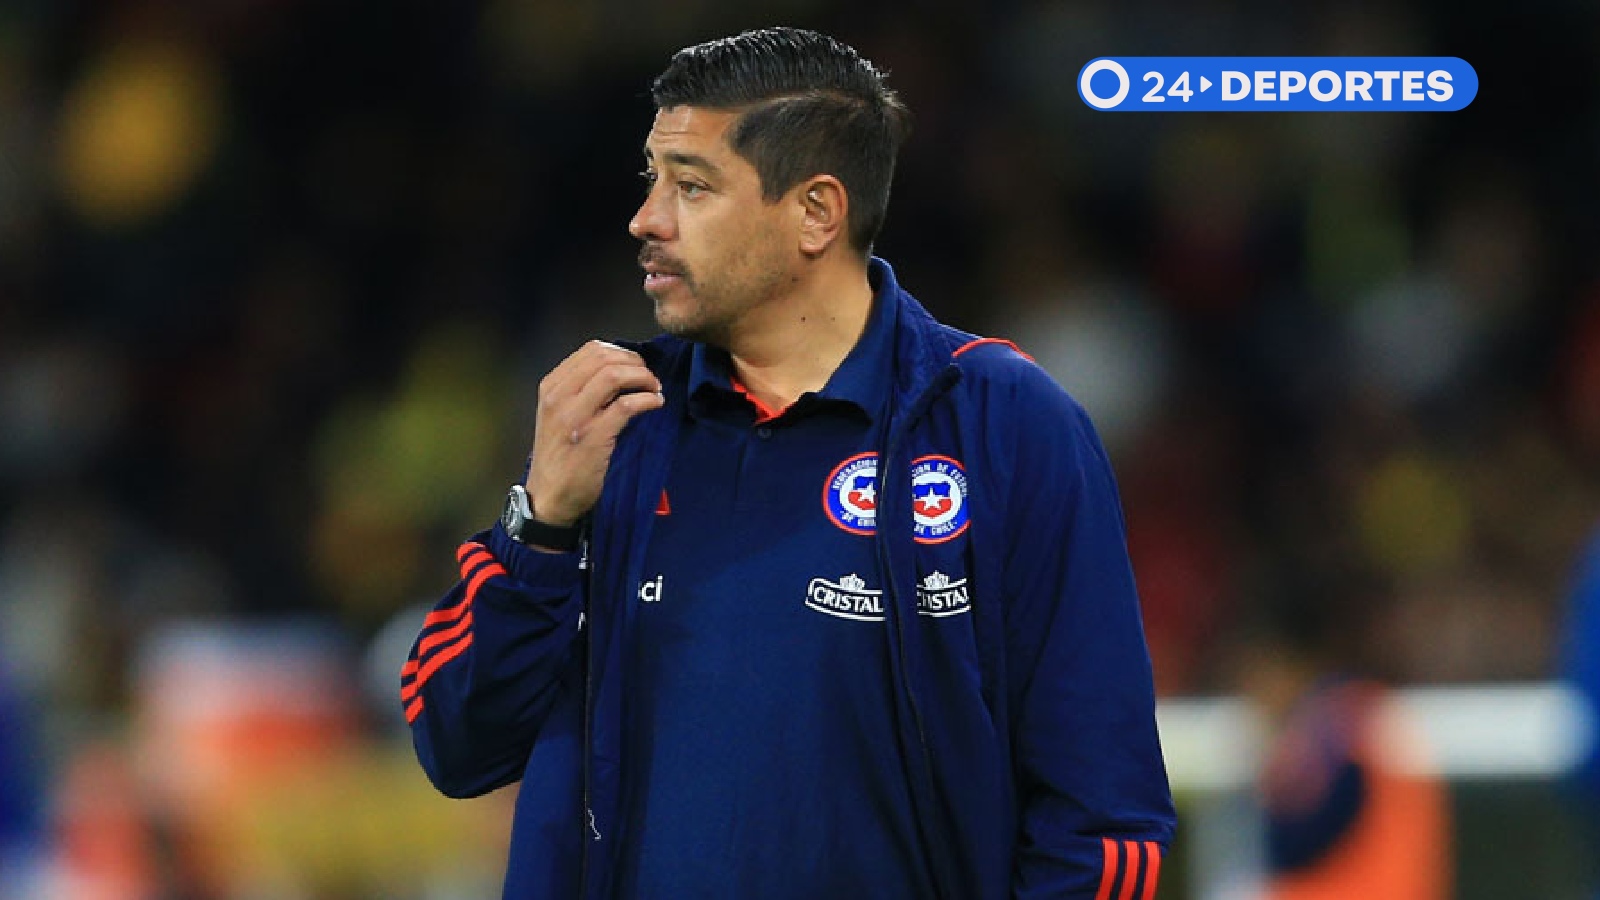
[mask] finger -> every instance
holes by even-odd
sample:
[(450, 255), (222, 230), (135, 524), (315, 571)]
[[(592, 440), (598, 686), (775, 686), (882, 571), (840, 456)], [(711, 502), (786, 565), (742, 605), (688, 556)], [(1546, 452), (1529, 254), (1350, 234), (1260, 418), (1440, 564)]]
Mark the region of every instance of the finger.
[(639, 392), (659, 392), (661, 385), (654, 373), (641, 365), (613, 364), (598, 369), (573, 399), (566, 404), (571, 413), (580, 419), (592, 416), (613, 403), (619, 396)]
[(552, 394), (541, 401), (540, 424), (536, 429), (535, 441), (554, 440), (573, 445), (580, 444), (596, 415), (622, 395), (638, 392), (660, 392), (661, 384), (655, 375), (640, 364), (613, 364), (600, 368), (575, 395)]
[(590, 340), (580, 347), (569, 359), (568, 374), (577, 380), (576, 390), (591, 379), (596, 371), (610, 365), (629, 365), (647, 368), (642, 357), (637, 353), (606, 341)]
[(625, 394), (619, 397), (596, 416), (592, 426), (583, 437), (587, 439), (613, 441), (630, 420), (639, 415), (662, 407), (665, 403), (664, 397), (661, 393), (650, 391)]
[(636, 353), (605, 341), (590, 340), (571, 353), (540, 382), (540, 401), (546, 402), (563, 398), (579, 391), (603, 366), (615, 364), (629, 364), (644, 366), (643, 358)]

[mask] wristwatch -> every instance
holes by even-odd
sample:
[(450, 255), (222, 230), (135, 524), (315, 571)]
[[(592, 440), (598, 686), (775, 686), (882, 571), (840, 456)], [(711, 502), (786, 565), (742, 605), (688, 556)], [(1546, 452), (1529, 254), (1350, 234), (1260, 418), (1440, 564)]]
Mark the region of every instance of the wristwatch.
[(582, 529), (578, 524), (558, 526), (541, 522), (536, 519), (525, 487), (521, 484), (513, 484), (509, 490), (506, 505), (500, 521), (509, 535), (522, 544), (560, 551), (569, 551), (577, 549)]

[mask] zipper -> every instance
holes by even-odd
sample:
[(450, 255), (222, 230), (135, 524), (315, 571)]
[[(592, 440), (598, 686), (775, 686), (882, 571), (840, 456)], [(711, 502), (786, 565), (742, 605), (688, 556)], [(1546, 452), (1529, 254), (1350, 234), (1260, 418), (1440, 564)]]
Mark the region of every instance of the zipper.
[[(889, 549), (889, 540), (884, 522), (880, 522), (877, 541), (880, 564), (883, 568), (889, 602), (894, 605), (895, 637), (899, 645), (898, 668), (930, 784), (933, 776), (933, 760), (924, 722), (908, 666), (906, 650), (907, 641), (906, 618), (898, 601), (902, 595)], [(953, 364), (940, 372), (932, 384), (914, 401), (902, 422), (888, 432), (882, 455), (883, 467), (880, 473), (880, 491), (890, 483), (899, 484), (890, 473), (896, 471), (894, 455), (903, 437), (936, 399), (950, 389), (960, 379), (960, 370)], [(936, 866), (932, 879), (936, 897), (944, 898), (947, 887)], [(930, 861), (936, 859), (937, 848), (928, 848)], [(930, 814), (937, 815), (937, 804), (933, 804)]]
[(594, 625), (592, 616), (588, 615), (594, 587), (593, 571), (590, 561), (592, 525), (584, 529), (581, 540), (580, 568), (584, 569), (586, 586), (583, 611), (586, 647), (584, 664), (583, 741), (582, 799), (583, 815), (578, 891), (580, 898), (587, 895), (590, 858), (590, 835), (595, 829), (591, 795), (591, 757), (593, 718), (592, 707), (593, 703)]
[[(579, 896), (586, 899), (591, 893), (590, 877), (592, 853), (591, 844), (601, 841), (593, 809), (593, 769), (595, 704), (594, 673), (597, 651), (593, 617), (587, 623), (583, 725), (583, 781), (582, 792), (583, 814), (580, 867)], [(587, 519), (582, 545), (589, 589), (585, 604), (593, 602), (596, 592), (596, 571), (590, 555), (593, 545), (594, 515)], [(640, 573), (634, 570), (634, 557), (631, 548), (623, 555), (629, 570), (625, 583), (632, 584)], [(644, 436), (640, 436), (641, 449), (629, 460), (629, 465), (640, 465), (640, 459), (652, 459), (642, 451), (648, 446)], [(646, 544), (652, 515), (645, 519), (644, 534), (637, 539)], [(624, 344), (632, 349), (643, 350), (637, 345)], [(670, 466), (670, 454), (662, 458)], [(617, 465), (617, 456), (613, 454), (612, 465)]]
[[(884, 542), (880, 542), (879, 549), (880, 563), (884, 568), (889, 603), (895, 604), (895, 636), (900, 649), (898, 660), (899, 673), (904, 685), (904, 692), (911, 714), (924, 764), (931, 780), (932, 774), (932, 758), (925, 727), (916, 694), (912, 687), (905, 648), (907, 643), (904, 611), (898, 605), (901, 594), (895, 574), (895, 569)], [(944, 898), (942, 879), (934, 872), (932, 880), (936, 897)], [(886, 452), (885, 461), (890, 458)], [(936, 852), (930, 846), (929, 851)]]

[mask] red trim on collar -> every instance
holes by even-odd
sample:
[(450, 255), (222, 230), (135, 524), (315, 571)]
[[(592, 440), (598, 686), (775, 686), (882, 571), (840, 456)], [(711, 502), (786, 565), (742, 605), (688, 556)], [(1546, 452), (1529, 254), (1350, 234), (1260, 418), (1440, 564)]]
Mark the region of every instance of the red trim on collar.
[(730, 376), (730, 385), (733, 390), (741, 394), (755, 409), (757, 414), (756, 423), (760, 424), (772, 421), (783, 414), (787, 408), (776, 410), (769, 406), (752, 394), (748, 390), (738, 379)]
[(1034, 359), (1011, 341), (998, 338), (980, 338), (969, 342), (958, 348), (951, 354), (953, 358), (977, 346), (988, 344), (1000, 344), (1008, 347), (1032, 363)]

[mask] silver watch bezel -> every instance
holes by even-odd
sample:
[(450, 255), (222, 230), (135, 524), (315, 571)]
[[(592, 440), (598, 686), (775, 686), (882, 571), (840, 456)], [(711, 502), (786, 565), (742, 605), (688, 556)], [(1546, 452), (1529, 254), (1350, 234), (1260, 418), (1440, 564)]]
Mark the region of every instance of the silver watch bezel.
[(506, 507), (502, 517), (502, 523), (510, 536), (520, 541), (526, 525), (533, 520), (532, 506), (525, 488), (522, 484), (513, 484), (508, 491)]

